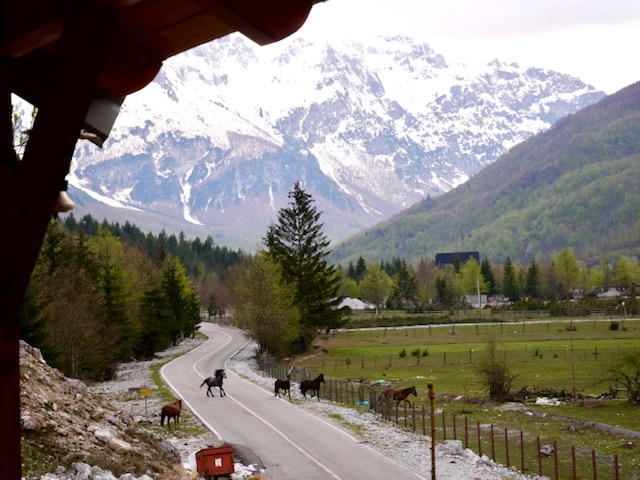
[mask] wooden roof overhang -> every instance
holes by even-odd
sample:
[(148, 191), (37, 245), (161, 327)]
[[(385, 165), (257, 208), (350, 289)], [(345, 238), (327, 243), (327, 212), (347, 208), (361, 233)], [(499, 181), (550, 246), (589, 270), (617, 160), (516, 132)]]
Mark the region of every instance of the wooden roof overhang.
[[(0, 438), (0, 478), (10, 480), (21, 479), (19, 381), (19, 345), (18, 312), (61, 186), (67, 174), (80, 130), (93, 127), (100, 136), (99, 144), (106, 138), (124, 97), (139, 90), (153, 80), (166, 58), (233, 32), (239, 32), (261, 45), (280, 40), (300, 29), (317, 0), (0, 0), (0, 202), (3, 214), (0, 242), (0, 393), (0, 410), (5, 415), (4, 431)], [(14, 92), (37, 107), (37, 114), (21, 159), (17, 158), (13, 145), (11, 96)], [(104, 128), (100, 125), (102, 117), (108, 117)]]

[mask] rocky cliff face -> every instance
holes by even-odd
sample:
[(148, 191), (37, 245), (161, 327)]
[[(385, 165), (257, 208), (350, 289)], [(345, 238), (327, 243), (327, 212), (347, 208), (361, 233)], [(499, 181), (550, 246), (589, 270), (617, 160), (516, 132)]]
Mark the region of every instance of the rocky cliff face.
[(429, 46), (405, 37), (373, 38), (357, 43), (313, 43), (298, 38), (259, 48), (241, 36), (232, 35), (168, 60), (153, 84), (127, 98), (110, 138), (102, 151), (87, 142), (79, 145), (70, 177), (72, 197), (77, 205), (76, 216), (87, 212), (116, 221), (130, 220), (145, 229), (178, 231), (205, 236), (210, 233), (218, 243), (254, 250), (296, 181), (301, 181), (324, 213), (325, 229), (331, 239), (339, 240), (391, 216), (426, 197), (442, 194), (467, 180), (514, 145), (550, 126), (558, 119), (597, 101), (605, 95), (575, 78), (555, 72), (496, 61), (476, 66), (450, 64)]

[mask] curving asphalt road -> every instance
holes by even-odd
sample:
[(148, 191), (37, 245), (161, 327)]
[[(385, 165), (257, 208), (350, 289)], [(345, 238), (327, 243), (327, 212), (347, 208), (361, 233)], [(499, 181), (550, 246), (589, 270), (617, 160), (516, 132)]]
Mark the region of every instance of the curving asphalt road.
[[(161, 375), (189, 409), (217, 436), (223, 441), (233, 445), (240, 445), (249, 449), (263, 461), (267, 469), (267, 478), (271, 480), (382, 479), (426, 479), (425, 473), (414, 472), (396, 463), (370, 448), (346, 432), (313, 415), (236, 374), (226, 366), (226, 361), (241, 349), (248, 341), (240, 330), (203, 322), (200, 330), (210, 338), (203, 345), (163, 366)], [(211, 375), (216, 368), (227, 368), (227, 376), (223, 386), (228, 396), (220, 398), (217, 388), (211, 389), (216, 393), (214, 398), (206, 397), (206, 386), (200, 389), (203, 378)]]

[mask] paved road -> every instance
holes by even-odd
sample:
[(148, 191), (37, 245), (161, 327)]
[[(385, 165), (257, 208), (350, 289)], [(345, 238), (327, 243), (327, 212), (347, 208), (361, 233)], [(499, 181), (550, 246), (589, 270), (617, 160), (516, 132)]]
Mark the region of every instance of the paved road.
[[(382, 479), (426, 479), (431, 473), (416, 473), (390, 460), (357, 440), (348, 433), (299, 408), (285, 399), (278, 398), (255, 384), (237, 375), (226, 367), (226, 361), (245, 345), (248, 340), (237, 330), (203, 322), (201, 331), (209, 336), (209, 340), (195, 350), (165, 365), (161, 372), (165, 380), (183, 400), (188, 408), (216, 435), (226, 443), (245, 446), (259, 456), (267, 468), (267, 478), (271, 480)], [(227, 377), (224, 382), (226, 397), (221, 398), (216, 387), (215, 398), (206, 397), (206, 387), (198, 388), (204, 377), (210, 376), (216, 368), (227, 368)]]

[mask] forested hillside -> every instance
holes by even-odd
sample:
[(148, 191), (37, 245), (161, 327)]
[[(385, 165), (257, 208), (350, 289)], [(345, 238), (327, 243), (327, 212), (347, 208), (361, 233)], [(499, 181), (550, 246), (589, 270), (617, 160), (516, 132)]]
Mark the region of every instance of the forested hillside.
[(49, 362), (69, 376), (89, 380), (107, 379), (111, 377), (118, 362), (151, 357), (156, 353), (195, 334), (204, 307), (212, 312), (225, 308), (215, 297), (217, 284), (230, 267), (240, 262), (245, 254), (216, 246), (209, 236), (203, 243), (199, 238), (187, 240), (184, 235), (144, 234), (134, 225), (127, 223), (122, 227), (105, 221), (100, 224), (89, 215), (78, 221), (71, 215), (63, 223), (52, 219), (20, 311), (21, 339), (42, 350)]
[(637, 255), (640, 250), (640, 92), (639, 82), (575, 114), (558, 121), (552, 128), (515, 147), (477, 175), (453, 191), (436, 198), (427, 198), (388, 221), (366, 230), (337, 246), (331, 259), (342, 262), (355, 261), (358, 257), (384, 259), (433, 257), (438, 251), (478, 251), (492, 261), (501, 261), (508, 256), (519, 262), (548, 261), (554, 253), (568, 247), (580, 258), (595, 265), (605, 253), (613, 260), (623, 255)]

